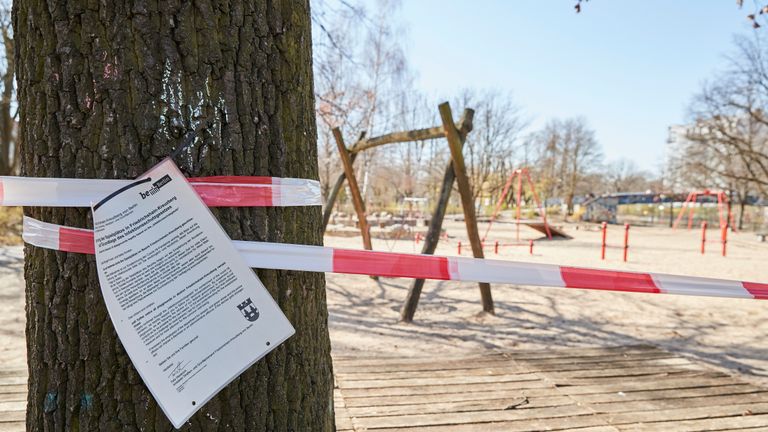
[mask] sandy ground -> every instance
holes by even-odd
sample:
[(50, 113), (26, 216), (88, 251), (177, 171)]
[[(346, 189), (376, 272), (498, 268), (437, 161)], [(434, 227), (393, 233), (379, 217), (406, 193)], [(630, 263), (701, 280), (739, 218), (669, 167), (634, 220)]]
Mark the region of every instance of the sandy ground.
[[(382, 278), (376, 281), (364, 276), (328, 274), (329, 323), (334, 354), (354, 355), (359, 352), (409, 356), (564, 347), (592, 347), (637, 344), (651, 344), (744, 376), (751, 381), (768, 386), (768, 301), (688, 297), (494, 285), (493, 292), (497, 315), (481, 314), (477, 284), (427, 281), (414, 324), (398, 323), (399, 311), (411, 280)], [(543, 241), (536, 243), (534, 256), (528, 255), (528, 247), (505, 247), (497, 257), (489, 250), (487, 255), (499, 259), (739, 279), (765, 282), (768, 278), (768, 243), (758, 243), (753, 233), (732, 234), (727, 259), (718, 255), (719, 245), (711, 242), (707, 256), (699, 253), (699, 231), (673, 231), (661, 228), (631, 228), (630, 263), (621, 262), (622, 227), (610, 226), (608, 241), (611, 246), (606, 261), (599, 260), (600, 232), (568, 224), (564, 229), (575, 238), (565, 241)], [(23, 269), (21, 247), (0, 248), (0, 365), (5, 369), (25, 368)], [(438, 248), (438, 254), (456, 255), (455, 242), (460, 239), (467, 245), (463, 222), (447, 222), (446, 227), (451, 239)], [(416, 252), (419, 248), (411, 241), (374, 240), (374, 249), (384, 251)], [(493, 226), (489, 240), (511, 241), (514, 237), (514, 224)], [(361, 248), (361, 238), (325, 237), (326, 244), (335, 247)], [(523, 227), (521, 239), (538, 238), (538, 232)], [(717, 232), (710, 230), (709, 237), (715, 240)]]
[[(744, 376), (751, 381), (768, 386), (768, 301), (607, 292), (503, 285), (492, 286), (497, 316), (482, 315), (477, 284), (427, 281), (414, 324), (398, 323), (399, 312), (411, 280), (382, 278), (377, 282), (367, 277), (329, 274), (327, 278), (331, 335), (334, 354), (349, 354), (362, 351), (410, 356), (565, 347), (587, 347), (635, 344), (651, 344)], [(708, 243), (706, 256), (700, 255), (700, 230), (693, 231), (635, 227), (631, 228), (629, 263), (622, 263), (623, 226), (609, 226), (607, 259), (600, 261), (600, 234), (597, 227), (571, 224), (563, 227), (573, 240), (537, 242), (532, 257), (526, 247), (506, 247), (496, 256), (490, 248), (485, 256), (507, 260), (679, 274), (766, 282), (768, 278), (768, 243), (759, 243), (753, 233), (737, 233), (729, 235), (728, 258), (720, 257), (720, 244)], [(463, 222), (447, 222), (445, 227), (452, 238), (439, 246), (437, 254), (456, 255), (456, 240), (464, 240), (463, 256), (469, 252)], [(419, 249), (410, 241), (374, 240), (374, 250), (415, 252)], [(515, 238), (514, 225), (494, 225), (487, 241), (509, 242)], [(361, 238), (325, 237), (326, 246), (361, 248)], [(521, 239), (539, 238), (539, 233), (528, 228), (521, 228)], [(708, 238), (719, 239), (717, 230), (709, 230)]]

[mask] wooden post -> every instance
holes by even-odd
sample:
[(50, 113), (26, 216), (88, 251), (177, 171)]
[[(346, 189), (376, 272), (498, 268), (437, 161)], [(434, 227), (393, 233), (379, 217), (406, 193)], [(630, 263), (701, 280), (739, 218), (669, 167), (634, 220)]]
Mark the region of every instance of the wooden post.
[[(439, 105), (439, 110), (446, 138), (450, 147), (451, 156), (462, 205), (469, 240), (475, 259), (484, 257), (477, 224), (473, 199), (468, 178), (466, 172), (462, 150), (463, 142), (455, 126), (450, 106), (447, 101)], [(481, 298), (484, 311), (494, 315), (494, 309), (490, 285), (486, 283), (479, 283)]]
[[(325, 232), (336, 201), (340, 190), (346, 177), (345, 172), (342, 172), (337, 178), (337, 179), (327, 198), (323, 213), (323, 232)], [(357, 155), (355, 152), (351, 152), (350, 159), (350, 165), (353, 165)], [(364, 130), (359, 136), (358, 141), (355, 145), (359, 144), (365, 137), (366, 133)]]
[[(450, 160), (446, 166), (440, 193), (439, 198), (433, 213), (428, 231), (424, 239), (424, 243), (421, 254), (433, 254), (440, 239), (442, 229), (442, 225), (449, 200), (453, 189), (453, 185), (455, 178), (452, 162)], [(406, 322), (412, 322), (417, 308), (421, 292), (425, 283), (425, 279), (415, 279), (409, 289), (401, 311), (401, 321)], [(468, 133), (472, 130), (474, 111), (466, 108), (458, 125), (462, 146)]]
[(705, 253), (706, 243), (706, 239), (707, 221), (703, 221), (701, 225), (701, 230), (702, 228), (701, 235), (701, 254), (704, 255)]
[[(326, 203), (324, 207), (323, 214), (323, 233), (326, 230), (336, 201), (340, 190), (343, 185), (346, 176), (343, 171), (337, 178), (337, 179), (327, 198)], [(350, 164), (353, 164), (357, 154), (352, 154), (350, 158)]]
[(367, 250), (372, 250), (372, 245), (370, 235), (370, 231), (367, 222), (364, 204), (354, 172), (350, 155), (344, 143), (342, 134), (339, 128), (334, 128), (332, 132), (338, 148), (346, 179), (347, 179), (353, 203), (358, 219), (359, 225), (363, 239), (364, 248)]

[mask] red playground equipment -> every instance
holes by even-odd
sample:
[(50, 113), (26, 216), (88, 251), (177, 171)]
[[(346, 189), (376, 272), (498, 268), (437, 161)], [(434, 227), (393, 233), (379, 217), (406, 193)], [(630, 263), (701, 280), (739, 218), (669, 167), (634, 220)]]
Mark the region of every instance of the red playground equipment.
[(688, 221), (687, 228), (692, 230), (695, 206), (701, 196), (716, 196), (717, 201), (719, 224), (721, 229), (734, 228), (733, 220), (734, 216), (731, 210), (731, 205), (727, 194), (723, 191), (712, 191), (707, 189), (702, 191), (694, 191), (689, 193), (673, 225), (673, 230), (677, 228), (685, 213), (688, 212)]
[[(543, 227), (549, 240), (553, 238), (552, 231), (547, 221), (546, 214), (540, 202), (533, 182), (532, 181), (528, 168), (515, 169), (509, 177), (497, 202), (485, 233), (482, 239), (484, 242), (500, 210), (508, 193), (514, 179), (517, 178), (516, 197), (515, 203), (516, 207), (516, 241), (520, 240), (521, 208), (523, 180), (526, 180), (532, 194), (534, 202), (543, 220)], [(533, 228), (538, 230), (536, 227)]]

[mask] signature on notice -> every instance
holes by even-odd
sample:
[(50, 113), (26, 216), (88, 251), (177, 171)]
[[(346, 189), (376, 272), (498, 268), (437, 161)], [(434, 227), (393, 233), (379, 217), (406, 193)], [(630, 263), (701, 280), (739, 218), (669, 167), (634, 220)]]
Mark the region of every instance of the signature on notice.
[(171, 382), (175, 387), (191, 372), (187, 368), (191, 361), (184, 362), (180, 361), (169, 371), (168, 377)]

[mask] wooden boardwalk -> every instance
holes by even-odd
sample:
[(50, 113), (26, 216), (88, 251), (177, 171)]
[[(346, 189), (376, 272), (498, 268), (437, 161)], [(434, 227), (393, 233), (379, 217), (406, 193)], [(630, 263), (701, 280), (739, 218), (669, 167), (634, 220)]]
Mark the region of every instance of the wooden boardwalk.
[(27, 387), (27, 370), (3, 370), (0, 364), (0, 432), (20, 432), (25, 430), (25, 418)]
[[(335, 405), (338, 431), (416, 432), (423, 431), (456, 432), (574, 430), (585, 432), (621, 431), (677, 431), (768, 430), (768, 390), (698, 365), (662, 350), (645, 346), (632, 347), (525, 351), (454, 358), (432, 356), (426, 358), (334, 357), (334, 369), (336, 376)], [(19, 432), (24, 430), (26, 387), (26, 371), (0, 370), (0, 432)]]
[(449, 359), (435, 356), (424, 358), (334, 357), (336, 384), (335, 401), (338, 431), (412, 432), (421, 431), (457, 432), (575, 430), (583, 432), (622, 431), (661, 431), (768, 430), (768, 390), (747, 383), (653, 347), (633, 347), (516, 352)]

